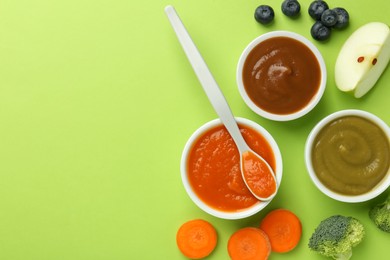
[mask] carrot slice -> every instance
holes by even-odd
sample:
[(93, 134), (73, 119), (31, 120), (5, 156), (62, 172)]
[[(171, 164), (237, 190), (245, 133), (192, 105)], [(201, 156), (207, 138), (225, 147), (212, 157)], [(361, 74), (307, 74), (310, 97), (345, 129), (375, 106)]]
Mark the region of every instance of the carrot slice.
[(280, 253), (288, 252), (295, 248), (299, 242), (301, 237), (302, 232), (302, 228), (301, 223), (299, 219), (295, 214), (288, 210), (284, 209), (276, 209), (267, 214), (263, 219), (260, 224), (260, 228), (268, 235), (271, 245), (272, 251)]
[(228, 254), (232, 260), (263, 260), (268, 258), (271, 252), (271, 247), (270, 242), (265, 232), (257, 228), (251, 227), (246, 227), (239, 230), (232, 234), (228, 242)]
[(194, 259), (199, 259), (203, 258), (207, 256), (213, 251), (216, 246), (217, 242), (217, 234), (215, 228), (208, 222), (204, 220), (200, 219), (195, 219), (184, 223), (180, 227), (177, 232), (176, 239), (177, 245), (182, 254), (189, 258)]

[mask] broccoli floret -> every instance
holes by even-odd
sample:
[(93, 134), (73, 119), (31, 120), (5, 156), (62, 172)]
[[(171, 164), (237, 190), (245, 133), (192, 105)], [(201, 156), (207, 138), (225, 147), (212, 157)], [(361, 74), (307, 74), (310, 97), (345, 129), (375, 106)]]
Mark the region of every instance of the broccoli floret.
[(349, 259), (352, 255), (352, 248), (358, 245), (363, 239), (365, 234), (364, 227), (359, 220), (352, 217), (347, 217), (339, 215), (334, 215), (322, 221), (315, 230), (310, 239), (308, 245), (310, 249), (322, 255), (336, 259)]
[(384, 202), (377, 205), (370, 209), (369, 214), (370, 219), (373, 221), (378, 228), (386, 232), (390, 233), (390, 194), (387, 199)]

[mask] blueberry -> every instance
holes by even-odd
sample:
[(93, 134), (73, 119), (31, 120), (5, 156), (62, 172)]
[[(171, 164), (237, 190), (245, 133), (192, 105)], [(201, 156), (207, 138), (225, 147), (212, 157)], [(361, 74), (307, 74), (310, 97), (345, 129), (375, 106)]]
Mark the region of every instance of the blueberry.
[(321, 18), (322, 13), (329, 8), (328, 4), (324, 1), (320, 0), (316, 0), (311, 3), (308, 9), (308, 12), (311, 17), (316, 20), (320, 20)]
[(334, 24), (334, 28), (341, 29), (342, 29), (348, 26), (349, 22), (349, 15), (347, 11), (343, 8), (339, 7), (333, 9), (337, 14), (337, 21), (335, 25)]
[(257, 22), (264, 24), (269, 24), (274, 18), (274, 11), (271, 6), (265, 5), (261, 5), (256, 8), (254, 16)]
[(330, 37), (331, 33), (331, 29), (323, 24), (322, 25), (321, 21), (316, 21), (311, 28), (311, 36), (316, 40), (320, 41), (324, 41), (328, 39)]
[(328, 27), (330, 27), (334, 26), (337, 22), (338, 17), (337, 13), (333, 10), (331, 9), (327, 9), (322, 13), (321, 20), (322, 24)]
[(295, 17), (299, 15), (301, 6), (297, 0), (286, 0), (282, 2), (281, 9), (284, 14), (289, 17)]

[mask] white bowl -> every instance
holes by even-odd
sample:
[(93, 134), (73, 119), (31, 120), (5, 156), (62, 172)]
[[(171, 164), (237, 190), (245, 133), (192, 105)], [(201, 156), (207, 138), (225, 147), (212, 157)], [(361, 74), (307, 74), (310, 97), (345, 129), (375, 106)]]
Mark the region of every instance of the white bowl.
[[(189, 182), (187, 170), (187, 163), (190, 152), (193, 145), (198, 139), (202, 135), (209, 130), (222, 124), (219, 118), (206, 123), (195, 131), (188, 140), (184, 148), (181, 159), (181, 174), (182, 182), (187, 193), (193, 202), (201, 209), (209, 214), (222, 219), (240, 219), (251, 216), (257, 213), (267, 206), (272, 201), (262, 202), (260, 201), (249, 207), (239, 211), (229, 212), (216, 209), (208, 205), (197, 196)], [(271, 135), (262, 127), (253, 121), (243, 118), (236, 117), (236, 121), (241, 124), (247, 126), (260, 133), (268, 142), (274, 153), (276, 169), (275, 172), (278, 186), (279, 188), (282, 178), (282, 157), (278, 145)]]
[[(309, 112), (315, 107), (322, 97), (325, 90), (327, 78), (327, 72), (324, 60), (320, 52), (313, 43), (303, 36), (292, 32), (286, 31), (274, 31), (261, 35), (253, 40), (244, 50), (239, 59), (236, 74), (237, 83), (240, 94), (245, 102), (249, 107), (252, 110), (259, 115), (265, 118), (276, 121), (287, 121), (296, 119), (303, 116)], [(249, 53), (259, 44), (264, 41), (275, 37), (286, 37), (294, 39), (302, 43), (310, 49), (315, 56), (319, 64), (321, 73), (320, 85), (317, 92), (308, 103), (302, 109), (292, 113), (288, 114), (277, 114), (264, 110), (255, 104), (252, 100), (248, 95), (245, 89), (242, 76), (244, 64), (247, 58)]]
[(388, 125), (378, 117), (368, 112), (360, 110), (350, 109), (348, 110), (343, 110), (333, 113), (329, 115), (323, 119), (313, 128), (308, 137), (305, 146), (305, 161), (307, 170), (311, 179), (317, 188), (323, 193), (331, 198), (339, 201), (346, 202), (354, 203), (367, 201), (376, 197), (386, 190), (390, 185), (390, 168), (385, 176), (374, 188), (367, 192), (359, 195), (347, 195), (341, 194), (330, 189), (323, 184), (319, 179), (316, 174), (312, 164), (312, 159), (311, 155), (314, 141), (319, 132), (329, 123), (335, 119), (347, 116), (357, 116), (368, 120), (374, 123), (381, 128), (387, 137), (390, 143), (390, 130)]

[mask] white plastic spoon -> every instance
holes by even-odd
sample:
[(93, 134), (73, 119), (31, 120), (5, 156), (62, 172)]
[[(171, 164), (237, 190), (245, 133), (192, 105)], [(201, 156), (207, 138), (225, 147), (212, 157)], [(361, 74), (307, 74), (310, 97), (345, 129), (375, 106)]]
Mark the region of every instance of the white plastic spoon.
[(267, 162), (260, 156), (249, 148), (240, 131), (236, 121), (224, 96), (202, 57), (176, 12), (173, 6), (166, 6), (165, 11), (178, 39), (182, 46), (208, 98), (217, 114), (236, 144), (240, 154), (240, 163), (242, 176), (246, 185), (253, 195), (258, 199), (264, 201), (272, 199), (275, 195), (278, 187), (274, 172)]

